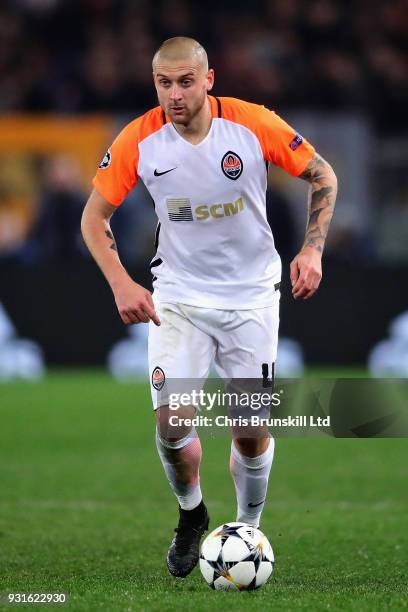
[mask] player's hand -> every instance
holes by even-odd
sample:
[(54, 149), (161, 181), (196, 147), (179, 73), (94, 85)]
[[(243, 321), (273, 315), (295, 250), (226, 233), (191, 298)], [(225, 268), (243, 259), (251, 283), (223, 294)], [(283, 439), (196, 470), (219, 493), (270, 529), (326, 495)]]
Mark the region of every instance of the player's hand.
[(116, 303), (121, 319), (126, 325), (135, 324), (142, 322), (147, 323), (151, 320), (158, 326), (161, 324), (158, 316), (155, 310), (151, 292), (135, 282), (130, 278), (125, 278), (113, 290)]
[(305, 246), (293, 260), (290, 265), (290, 275), (292, 287), (292, 294), (295, 299), (303, 298), (308, 299), (315, 293), (319, 286), (322, 276), (321, 253), (311, 246)]

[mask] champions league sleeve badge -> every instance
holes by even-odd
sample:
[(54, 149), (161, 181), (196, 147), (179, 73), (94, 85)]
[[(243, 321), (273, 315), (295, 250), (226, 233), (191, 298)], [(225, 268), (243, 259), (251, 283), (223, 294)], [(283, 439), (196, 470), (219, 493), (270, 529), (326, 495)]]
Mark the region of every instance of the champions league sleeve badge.
[(104, 157), (99, 165), (99, 168), (101, 169), (105, 169), (110, 166), (111, 160), (111, 153), (109, 149), (108, 149)]

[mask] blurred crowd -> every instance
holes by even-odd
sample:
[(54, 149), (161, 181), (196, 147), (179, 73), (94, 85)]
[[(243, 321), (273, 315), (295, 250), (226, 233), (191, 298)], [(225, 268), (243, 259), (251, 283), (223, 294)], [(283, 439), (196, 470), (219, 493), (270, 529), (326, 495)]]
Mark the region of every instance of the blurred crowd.
[[(353, 114), (368, 121), (378, 142), (406, 138), (407, 128), (405, 114), (408, 107), (408, 61), (407, 56), (408, 0), (236, 0), (232, 3), (209, 0), (201, 3), (185, 0), (2, 0), (0, 5), (0, 115), (16, 112), (71, 116), (80, 113), (111, 113), (126, 120), (157, 104), (151, 76), (151, 59), (163, 39), (182, 34), (196, 37), (208, 50), (210, 64), (216, 71), (215, 95), (234, 96), (264, 104), (283, 114), (301, 110)], [(80, 216), (89, 188), (73, 156), (58, 154), (34, 161), (32, 198), (23, 198), (9, 178), (18, 164), (4, 151), (0, 152), (0, 257), (29, 263), (78, 260), (89, 256), (80, 236)], [(331, 230), (326, 251), (335, 257), (352, 261), (376, 258), (391, 262), (408, 262), (408, 186), (405, 161), (408, 157), (408, 148), (391, 145), (392, 166), (385, 171), (378, 143), (370, 148), (371, 190), (375, 195), (371, 203), (375, 225), (370, 235), (360, 236), (339, 202), (338, 224)], [(151, 255), (155, 223), (153, 208), (145, 191), (130, 195), (138, 205), (121, 207), (112, 222), (124, 263), (138, 262)], [(294, 256), (301, 239), (285, 189), (269, 190), (266, 209), (284, 261)]]
[(389, 132), (400, 130), (408, 103), (408, 65), (407, 58), (408, 0), (237, 0), (233, 2), (172, 0), (3, 0), (0, 6), (0, 111), (53, 111), (65, 113), (105, 111), (134, 113), (157, 103), (151, 83), (151, 58), (159, 43), (169, 37), (182, 34), (197, 37), (208, 49), (211, 64), (216, 70), (216, 93), (244, 98), (280, 108), (303, 107), (336, 110), (360, 110), (370, 114), (378, 130)]

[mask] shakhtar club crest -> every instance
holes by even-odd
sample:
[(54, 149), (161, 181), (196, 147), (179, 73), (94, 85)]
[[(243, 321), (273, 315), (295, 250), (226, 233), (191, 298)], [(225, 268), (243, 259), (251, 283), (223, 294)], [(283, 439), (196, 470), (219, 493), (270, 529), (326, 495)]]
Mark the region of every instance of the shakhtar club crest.
[(223, 157), (221, 161), (221, 168), (225, 176), (232, 180), (236, 180), (241, 176), (243, 169), (243, 163), (239, 155), (229, 150)]
[(163, 370), (159, 367), (155, 367), (152, 373), (152, 377), (151, 378), (152, 382), (152, 386), (157, 390), (159, 391), (163, 388), (165, 381), (165, 375)]

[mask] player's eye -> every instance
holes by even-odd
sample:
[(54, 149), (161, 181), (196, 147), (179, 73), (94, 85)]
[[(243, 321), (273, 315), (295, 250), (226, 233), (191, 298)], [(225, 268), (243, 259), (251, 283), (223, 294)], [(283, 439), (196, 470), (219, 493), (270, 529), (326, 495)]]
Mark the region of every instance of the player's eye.
[(190, 79), (186, 79), (182, 81), (182, 85), (184, 86), (188, 86), (191, 85), (192, 81)]

